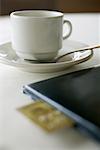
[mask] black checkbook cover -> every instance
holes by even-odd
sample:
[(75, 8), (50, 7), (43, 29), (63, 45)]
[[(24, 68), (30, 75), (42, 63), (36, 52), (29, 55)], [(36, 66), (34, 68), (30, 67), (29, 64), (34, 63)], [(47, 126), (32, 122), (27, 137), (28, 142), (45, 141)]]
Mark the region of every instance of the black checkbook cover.
[(25, 85), (23, 88), (24, 93), (29, 94), (32, 98), (33, 99), (40, 99), (50, 104), (55, 107), (66, 115), (73, 119), (76, 123), (79, 128), (81, 128), (94, 137), (100, 141), (100, 67), (92, 67), (94, 68), (90, 68), (74, 72), (58, 76), (53, 78), (38, 82), (29, 84), (30, 85)]

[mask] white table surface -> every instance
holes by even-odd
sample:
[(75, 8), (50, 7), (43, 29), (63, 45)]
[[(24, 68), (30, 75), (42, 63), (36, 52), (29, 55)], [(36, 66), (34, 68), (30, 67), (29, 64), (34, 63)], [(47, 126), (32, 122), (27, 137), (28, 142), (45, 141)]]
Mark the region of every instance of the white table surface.
[[(100, 150), (100, 144), (85, 135), (83, 135), (79, 132), (73, 129), (66, 128), (51, 134), (46, 133), (35, 124), (34, 124), (28, 120), (15, 109), (19, 108), (21, 106), (31, 103), (32, 101), (31, 99), (22, 93), (22, 89), (23, 85), (27, 84), (55, 76), (59, 74), (88, 67), (100, 64), (100, 52), (96, 50), (94, 55), (92, 59), (87, 62), (83, 63), (65, 71), (58, 73), (43, 74), (35, 73), (24, 72), (13, 67), (2, 64), (0, 64), (0, 150), (91, 150)], [(71, 20), (73, 24), (73, 32), (70, 38), (74, 40), (81, 41), (88, 44), (95, 44), (100, 43), (100, 30), (99, 26), (100, 20), (100, 14), (66, 14), (65, 16), (66, 18)], [(0, 17), (0, 44), (10, 41), (10, 22), (8, 17)]]

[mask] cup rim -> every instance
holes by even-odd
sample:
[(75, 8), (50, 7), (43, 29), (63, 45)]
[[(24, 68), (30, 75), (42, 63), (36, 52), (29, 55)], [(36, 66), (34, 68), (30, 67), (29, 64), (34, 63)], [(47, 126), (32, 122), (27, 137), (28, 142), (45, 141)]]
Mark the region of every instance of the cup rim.
[[(10, 17), (24, 18), (31, 18), (40, 19), (43, 18), (41, 19), (46, 18), (56, 18), (63, 17), (64, 14), (63, 13), (59, 11), (45, 10), (23, 10), (19, 11), (15, 11), (10, 14)], [(40, 16), (36, 16), (31, 14), (33, 13), (35, 14), (38, 13), (42, 14), (41, 13), (43, 14), (46, 13), (46, 15)], [(24, 14), (27, 13), (26, 15)], [(48, 12), (48, 16), (47, 14)], [(29, 14), (31, 15), (28, 15)]]

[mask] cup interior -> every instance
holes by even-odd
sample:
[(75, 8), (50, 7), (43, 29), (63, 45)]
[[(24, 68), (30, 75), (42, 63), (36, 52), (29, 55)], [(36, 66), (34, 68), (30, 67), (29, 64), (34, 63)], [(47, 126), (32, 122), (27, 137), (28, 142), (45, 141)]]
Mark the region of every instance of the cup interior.
[(40, 18), (44, 18), (57, 17), (62, 17), (63, 15), (63, 13), (55, 11), (41, 10), (28, 10), (24, 11), (17, 11), (10, 14), (14, 16), (25, 17), (29, 17)]

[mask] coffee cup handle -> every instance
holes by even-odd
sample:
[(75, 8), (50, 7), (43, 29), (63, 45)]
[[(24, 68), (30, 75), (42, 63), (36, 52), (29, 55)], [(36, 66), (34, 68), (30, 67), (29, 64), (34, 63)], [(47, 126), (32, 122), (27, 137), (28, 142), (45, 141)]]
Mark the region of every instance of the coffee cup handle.
[(63, 40), (64, 40), (70, 36), (72, 32), (72, 25), (70, 21), (68, 20), (64, 20), (63, 22), (63, 26), (64, 24), (68, 24), (67, 25), (69, 29), (68, 33), (65, 33), (67, 34), (63, 36)]

